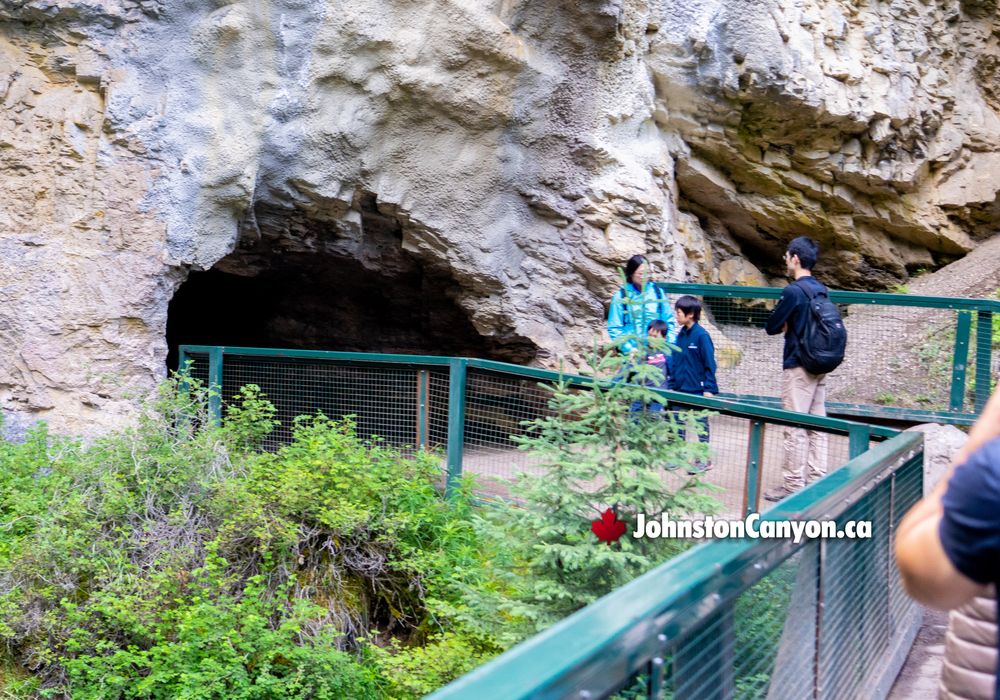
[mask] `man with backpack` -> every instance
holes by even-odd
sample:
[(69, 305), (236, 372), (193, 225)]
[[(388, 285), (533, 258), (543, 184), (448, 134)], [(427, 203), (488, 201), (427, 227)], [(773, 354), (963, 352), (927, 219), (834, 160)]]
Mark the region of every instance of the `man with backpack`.
[[(807, 237), (798, 237), (791, 241), (785, 255), (786, 270), (795, 282), (785, 287), (777, 304), (767, 321), (766, 332), (770, 335), (784, 334), (782, 407), (787, 410), (825, 416), (826, 375), (842, 362), (846, 345), (846, 331), (837, 308), (829, 300), (827, 288), (811, 275), (818, 258), (819, 248), (815, 241)], [(810, 483), (826, 475), (828, 442), (826, 433), (786, 427), (784, 442), (783, 485), (764, 493), (764, 498), (770, 501), (779, 501), (804, 487), (806, 466)]]

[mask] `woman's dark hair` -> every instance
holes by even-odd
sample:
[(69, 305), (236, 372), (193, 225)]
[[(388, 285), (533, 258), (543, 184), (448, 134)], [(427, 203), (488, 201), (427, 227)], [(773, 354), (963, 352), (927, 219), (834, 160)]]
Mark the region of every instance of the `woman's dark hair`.
[(692, 314), (695, 322), (700, 321), (702, 306), (701, 302), (693, 296), (689, 295), (685, 295), (678, 298), (675, 304), (675, 308), (679, 310), (686, 315)]
[(817, 243), (812, 239), (806, 236), (802, 236), (794, 239), (790, 242), (787, 251), (790, 256), (794, 255), (798, 256), (800, 265), (803, 269), (811, 271), (818, 261), (819, 247)]
[(647, 329), (647, 333), (653, 330), (656, 330), (660, 333), (666, 338), (669, 328), (666, 322), (660, 319), (652, 320)]
[(643, 264), (647, 262), (645, 256), (636, 254), (632, 256), (627, 262), (625, 268), (625, 273), (626, 283), (636, 286), (632, 278), (637, 269)]

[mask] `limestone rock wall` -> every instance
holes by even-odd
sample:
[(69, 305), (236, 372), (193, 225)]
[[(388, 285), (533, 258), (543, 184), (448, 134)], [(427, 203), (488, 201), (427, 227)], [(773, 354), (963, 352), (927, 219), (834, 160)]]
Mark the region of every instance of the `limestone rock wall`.
[[(393, 0), (0, 0), (0, 291), (0, 400), (7, 411), (52, 419), (58, 429), (89, 430), (125, 419), (135, 398), (165, 373), (167, 304), (190, 271), (214, 267), (254, 275), (287, 249), (334, 256), (348, 251), (368, 275), (416, 265), (449, 284), (451, 298), (493, 347), (535, 348), (538, 363), (577, 359), (597, 333), (621, 263), (634, 252), (647, 251), (661, 279), (764, 283), (779, 275), (781, 247), (794, 235), (815, 235), (829, 252), (822, 271), (839, 286), (887, 285), (960, 256), (994, 232), (998, 218), (1000, 70), (994, 3), (955, 0), (579, 0), (438, 0), (424, 4)], [(374, 219), (394, 234), (372, 236)], [(282, 210), (299, 229), (291, 240)]]

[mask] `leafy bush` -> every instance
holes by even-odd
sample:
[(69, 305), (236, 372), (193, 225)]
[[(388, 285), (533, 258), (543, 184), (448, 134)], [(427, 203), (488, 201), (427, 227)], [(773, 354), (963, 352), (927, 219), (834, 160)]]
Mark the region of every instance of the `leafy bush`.
[[(42, 682), (45, 697), (106, 698), (320, 698), (411, 697), (448, 680), (502, 647), (487, 628), (472, 623), (481, 616), (466, 600), (465, 592), (503, 588), (484, 557), (495, 551), (473, 528), (468, 484), (447, 500), (439, 494), (440, 460), (424, 453), (408, 459), (383, 445), (359, 441), (350, 420), (336, 421), (319, 416), (297, 420), (292, 442), (271, 455), (255, 450), (275, 424), (273, 410), (255, 387), (246, 387), (229, 408), (224, 424), (215, 428), (207, 418), (207, 392), (195, 385), (185, 390), (171, 381), (131, 428), (88, 444), (49, 436), (41, 426), (22, 444), (0, 443), (0, 634), (15, 660)], [(386, 673), (427, 666), (407, 683), (388, 679)]]

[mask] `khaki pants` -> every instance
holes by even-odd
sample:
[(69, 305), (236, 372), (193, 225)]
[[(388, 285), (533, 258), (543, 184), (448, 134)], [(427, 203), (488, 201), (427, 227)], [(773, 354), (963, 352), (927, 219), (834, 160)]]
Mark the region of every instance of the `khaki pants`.
[[(784, 437), (784, 452), (783, 475), (785, 489), (794, 491), (804, 487), (804, 471), (808, 465), (808, 480), (812, 482), (825, 476), (827, 472), (828, 437), (826, 433), (786, 427)], [(792, 411), (825, 416), (826, 375), (813, 375), (800, 367), (783, 370), (783, 408)]]

